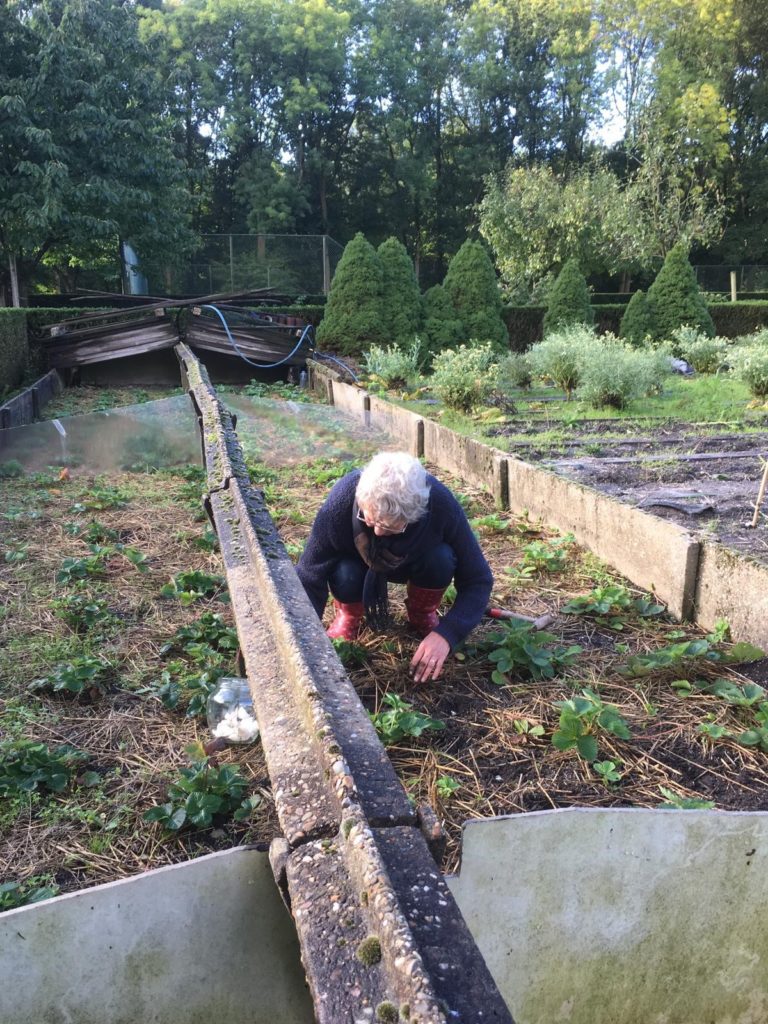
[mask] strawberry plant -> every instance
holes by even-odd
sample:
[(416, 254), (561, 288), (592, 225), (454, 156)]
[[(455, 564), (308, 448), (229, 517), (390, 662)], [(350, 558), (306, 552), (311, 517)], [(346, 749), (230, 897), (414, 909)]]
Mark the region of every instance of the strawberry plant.
[(20, 544), (6, 549), (4, 553), (4, 561), (8, 564), (18, 564), (23, 562), (27, 559), (29, 552), (29, 544)]
[(75, 511), (89, 510), (100, 511), (115, 508), (124, 508), (130, 499), (130, 495), (124, 490), (120, 488), (102, 484), (96, 484), (83, 494), (84, 501), (75, 506)]
[(92, 554), (81, 558), (65, 558), (56, 578), (59, 583), (68, 584), (89, 578), (103, 577), (106, 573), (105, 559), (112, 553), (113, 549), (95, 546), (91, 546)]
[[(50, 876), (37, 879), (31, 878), (22, 883), (18, 881), (10, 881), (0, 884), (0, 912), (14, 909), (54, 897), (59, 893), (59, 885), (49, 880)], [(39, 885), (44, 880), (47, 884)]]
[(167, 584), (163, 586), (160, 592), (163, 597), (178, 598), (184, 606), (188, 606), (201, 597), (210, 596), (221, 590), (226, 585), (223, 577), (219, 575), (213, 576), (198, 570), (181, 571)]
[(98, 656), (84, 655), (69, 662), (57, 664), (48, 675), (35, 680), (29, 685), (29, 690), (49, 690), (53, 692), (63, 692), (78, 696), (86, 694), (92, 698), (103, 694), (107, 691), (106, 679), (112, 671), (112, 665)]
[(54, 599), (51, 603), (54, 612), (68, 624), (75, 631), (82, 632), (98, 626), (106, 627), (116, 623), (118, 619), (110, 610), (106, 601), (83, 590), (79, 590), (74, 593), (63, 597)]
[(459, 782), (450, 776), (444, 775), (436, 779), (435, 788), (438, 797), (442, 800), (449, 800), (461, 787)]
[(559, 670), (571, 664), (582, 649), (578, 644), (566, 647), (557, 643), (557, 637), (545, 631), (537, 631), (532, 624), (509, 620), (498, 629), (489, 633), (480, 646), (486, 650), (491, 649), (486, 658), (496, 666), (490, 678), (497, 685), (507, 685), (510, 681), (509, 675), (527, 677), (537, 680), (553, 678)]
[(705, 799), (684, 797), (676, 793), (663, 785), (659, 785), (659, 792), (665, 797), (665, 801), (658, 806), (664, 809), (681, 809), (685, 810), (702, 809), (711, 809), (715, 807), (714, 801)]
[(386, 746), (392, 745), (407, 737), (419, 737), (427, 730), (441, 730), (445, 728), (445, 722), (414, 710), (412, 705), (394, 694), (390, 693), (384, 695), (382, 702), (388, 708), (369, 715), (382, 743)]
[(607, 788), (611, 784), (617, 784), (623, 778), (623, 774), (617, 769), (617, 764), (613, 761), (608, 760), (606, 761), (596, 761), (592, 763), (591, 767), (598, 775)]
[(345, 667), (349, 668), (358, 666), (364, 663), (368, 656), (368, 651), (362, 644), (338, 638), (331, 641), (340, 660)]
[(190, 767), (181, 769), (179, 777), (168, 788), (166, 802), (149, 809), (143, 816), (146, 821), (160, 823), (166, 830), (174, 832), (189, 826), (205, 828), (210, 826), (215, 816), (233, 815), (236, 820), (245, 820), (261, 802), (257, 795), (246, 799), (247, 782), (234, 765), (214, 767), (206, 756), (192, 762)]
[(217, 651), (224, 652), (235, 652), (238, 647), (238, 640), (236, 631), (225, 623), (219, 613), (205, 612), (200, 618), (191, 624), (180, 628), (174, 635), (170, 642), (162, 647), (160, 653), (164, 655), (174, 648), (187, 649), (187, 645), (198, 644), (205, 644)]
[(583, 688), (581, 696), (554, 703), (560, 710), (558, 729), (553, 733), (552, 742), (556, 749), (564, 751), (575, 748), (583, 759), (590, 762), (596, 760), (598, 752), (596, 733), (603, 731), (610, 733), (622, 739), (629, 739), (631, 735), (628, 726), (616, 707), (609, 704), (605, 704), (595, 692), (589, 688)]
[(537, 572), (543, 572), (552, 573), (561, 571), (566, 567), (569, 550), (574, 542), (574, 536), (570, 534), (551, 541), (533, 541), (523, 547), (523, 554), (522, 567)]
[(611, 584), (596, 588), (588, 594), (575, 597), (564, 605), (561, 610), (567, 614), (608, 618), (609, 627), (616, 629), (623, 629), (624, 617), (628, 615), (636, 615), (642, 617), (649, 617), (661, 614), (665, 610), (663, 605), (653, 603), (644, 598), (633, 598), (628, 589), (620, 585)]
[(89, 759), (89, 755), (66, 744), (51, 749), (43, 743), (30, 740), (16, 740), (0, 743), (0, 793), (6, 795), (16, 793), (31, 793), (39, 788), (58, 793), (64, 790), (70, 782), (77, 766)]

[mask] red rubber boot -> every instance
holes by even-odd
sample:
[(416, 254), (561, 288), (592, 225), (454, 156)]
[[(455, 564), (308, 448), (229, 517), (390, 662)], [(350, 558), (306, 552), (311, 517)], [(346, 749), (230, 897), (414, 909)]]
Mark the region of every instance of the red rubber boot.
[(405, 602), (409, 622), (423, 638), (435, 629), (439, 622), (437, 611), (446, 588), (434, 589), (421, 588), (409, 582), (407, 586), (407, 597)]
[(351, 642), (357, 638), (364, 611), (364, 606), (362, 602), (344, 604), (334, 599), (335, 617), (333, 621), (326, 631), (329, 638), (334, 639), (342, 639)]

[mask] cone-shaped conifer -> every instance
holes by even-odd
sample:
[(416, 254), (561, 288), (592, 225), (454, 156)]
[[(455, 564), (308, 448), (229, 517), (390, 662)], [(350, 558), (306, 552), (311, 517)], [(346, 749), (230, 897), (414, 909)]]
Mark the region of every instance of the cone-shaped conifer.
[(653, 339), (659, 341), (668, 340), (677, 328), (684, 325), (690, 326), (711, 337), (715, 335), (715, 327), (699, 288), (684, 243), (678, 243), (669, 252), (654, 282), (649, 288), (647, 297), (653, 324)]
[(435, 285), (424, 293), (423, 299), (425, 320), (421, 335), (425, 350), (434, 355), (448, 348), (453, 348), (461, 343), (464, 337), (464, 327), (456, 312), (444, 287), (440, 285)]
[(335, 272), (323, 318), (317, 330), (317, 340), (320, 347), (344, 354), (356, 354), (366, 350), (370, 344), (385, 344), (389, 337), (383, 323), (383, 271), (377, 251), (359, 232), (346, 246)]
[(388, 332), (390, 341), (402, 347), (407, 346), (420, 331), (423, 320), (422, 299), (412, 262), (404, 245), (396, 238), (390, 237), (378, 247), (378, 253), (383, 272), (383, 325)]
[(467, 240), (452, 259), (443, 284), (456, 313), (464, 326), (466, 340), (491, 343), (496, 350), (505, 352), (509, 350), (509, 339), (507, 329), (502, 317), (502, 302), (493, 265), (483, 244), (478, 241)]
[(620, 337), (636, 347), (641, 347), (647, 337), (653, 337), (653, 322), (647, 296), (642, 290), (638, 290), (632, 296), (622, 316), (619, 333)]
[(592, 325), (594, 317), (586, 281), (575, 259), (569, 259), (562, 268), (551, 289), (543, 322), (544, 336), (564, 327), (580, 324)]

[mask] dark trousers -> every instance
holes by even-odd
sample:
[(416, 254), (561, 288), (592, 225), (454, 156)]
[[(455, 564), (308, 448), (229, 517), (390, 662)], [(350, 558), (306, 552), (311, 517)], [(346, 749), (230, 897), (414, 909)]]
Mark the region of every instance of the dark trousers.
[[(427, 550), (387, 575), (387, 581), (395, 583), (410, 583), (426, 589), (445, 589), (450, 583), (455, 572), (457, 559), (454, 551), (448, 544), (442, 543)], [(330, 574), (329, 585), (334, 598), (345, 605), (362, 601), (363, 584), (368, 568), (360, 557), (340, 560)]]

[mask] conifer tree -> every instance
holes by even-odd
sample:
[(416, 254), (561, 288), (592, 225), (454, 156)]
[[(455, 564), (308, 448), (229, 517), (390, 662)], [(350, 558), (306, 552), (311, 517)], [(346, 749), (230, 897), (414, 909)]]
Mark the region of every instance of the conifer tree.
[(543, 322), (544, 336), (560, 328), (580, 324), (593, 324), (594, 315), (585, 278), (581, 271), (577, 260), (569, 259), (562, 268), (551, 289)]
[(646, 338), (653, 336), (653, 322), (647, 296), (642, 290), (638, 290), (632, 296), (626, 308), (621, 320), (619, 336), (635, 347), (641, 347)]
[(345, 248), (334, 275), (323, 318), (317, 330), (318, 345), (346, 355), (361, 353), (372, 344), (385, 344), (389, 337), (383, 322), (383, 270), (377, 252), (359, 231)]
[(423, 320), (422, 298), (411, 260), (404, 245), (396, 238), (390, 237), (379, 246), (378, 251), (383, 273), (383, 324), (389, 335), (390, 341), (402, 347), (411, 343), (415, 335), (419, 333)]
[(509, 339), (507, 329), (502, 317), (502, 302), (493, 265), (483, 243), (467, 239), (452, 259), (444, 281), (444, 286), (453, 307), (464, 328), (464, 337), (468, 340), (484, 343), (489, 341), (496, 350), (506, 352), (509, 348)]
[(654, 282), (649, 288), (647, 297), (652, 319), (654, 341), (668, 340), (678, 327), (685, 325), (693, 327), (710, 337), (715, 335), (714, 324), (698, 286), (684, 243), (679, 243), (670, 250)]
[(460, 344), (464, 337), (464, 328), (455, 311), (445, 288), (440, 285), (436, 285), (424, 292), (423, 299), (424, 315), (425, 319), (421, 335), (425, 350), (431, 354), (436, 354), (447, 348), (452, 348)]

